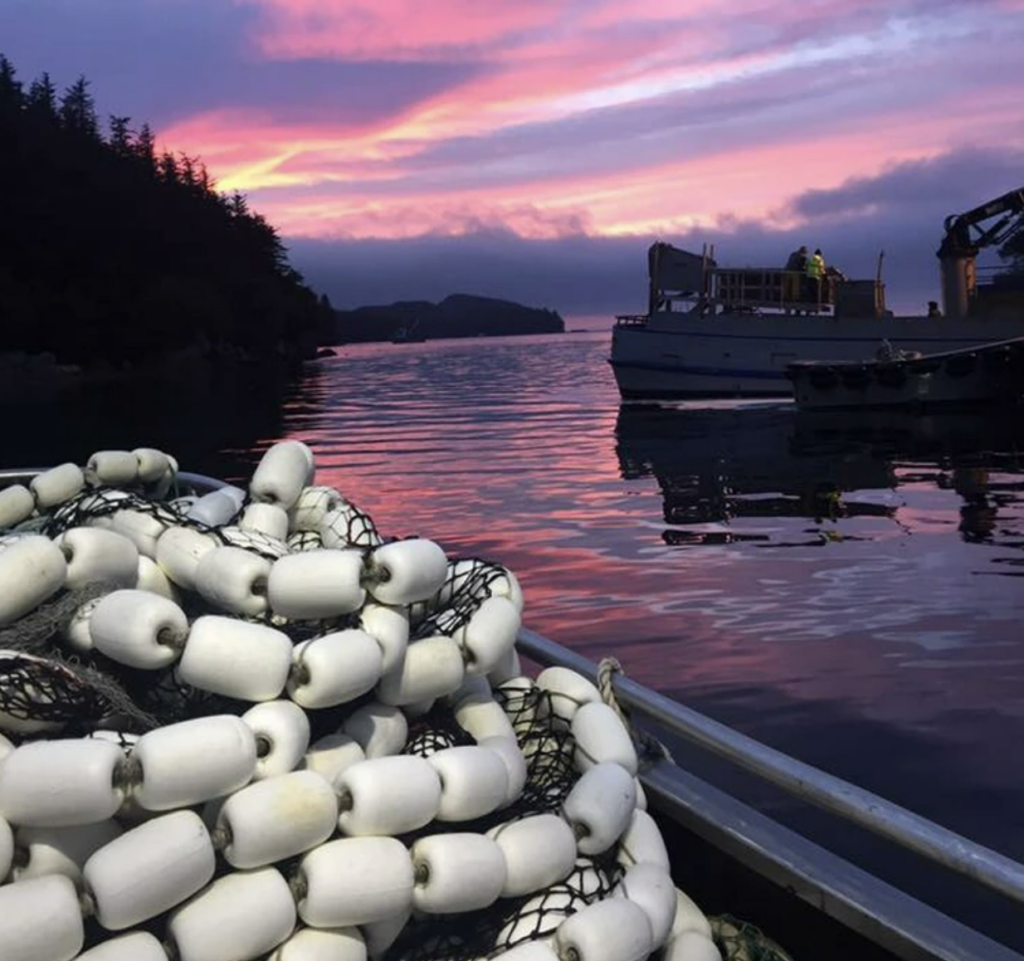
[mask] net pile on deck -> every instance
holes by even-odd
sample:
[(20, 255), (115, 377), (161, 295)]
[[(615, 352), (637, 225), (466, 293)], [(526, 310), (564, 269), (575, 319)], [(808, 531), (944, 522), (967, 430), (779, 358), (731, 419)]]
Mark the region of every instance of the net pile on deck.
[(524, 677), (514, 647), (524, 602), (515, 575), (496, 562), (450, 558), (430, 539), (384, 539), (369, 517), (332, 488), (314, 485), (314, 460), (306, 445), (288, 440), (267, 451), (248, 486), (180, 497), (175, 460), (153, 449), (97, 452), (84, 469), (68, 463), (0, 491), (0, 953), (4, 961), (241, 961), (263, 957), (279, 961), (460, 961), (501, 956), (517, 961), (637, 961), (658, 952), (668, 961), (718, 960), (708, 920), (672, 882), (665, 845), (644, 804), (634, 743), (619, 717), (588, 680), (561, 667)]

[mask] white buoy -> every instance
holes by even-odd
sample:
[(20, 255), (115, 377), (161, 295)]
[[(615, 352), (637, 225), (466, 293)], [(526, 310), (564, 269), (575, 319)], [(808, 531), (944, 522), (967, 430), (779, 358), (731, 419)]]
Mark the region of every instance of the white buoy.
[(139, 553), (152, 559), (156, 559), (156, 548), (157, 542), (169, 525), (148, 512), (128, 509), (115, 512), (110, 518), (110, 529), (132, 541)]
[(303, 489), (289, 513), (290, 528), (292, 532), (318, 532), (327, 514), (342, 507), (346, 503), (341, 494), (333, 488), (322, 486), (311, 486)]
[(139, 554), (135, 579), (134, 583), (127, 585), (137, 590), (145, 591), (162, 596), (180, 605), (181, 597), (177, 588), (155, 561), (149, 557)]
[(447, 559), (442, 548), (432, 541), (418, 538), (414, 538), (386, 544), (375, 549), (369, 556), (369, 574), (366, 584), (368, 590), (378, 602), (391, 605), (405, 605), (429, 599), (439, 590), (447, 575)]
[(391, 671), (383, 675), (377, 689), (379, 699), (385, 703), (398, 706), (432, 699), (452, 693), (461, 686), (465, 673), (461, 650), (452, 638), (440, 634), (410, 643), (402, 662)]
[(522, 676), (522, 668), (518, 653), (513, 644), (487, 673), (487, 677), (493, 688), (500, 686), (510, 680)]
[(239, 521), (239, 527), (244, 530), (262, 533), (282, 541), (286, 540), (289, 532), (289, 516), (280, 506), (263, 503), (252, 503), (245, 508)]
[(323, 930), (312, 928), (299, 928), (267, 958), (267, 961), (367, 961), (367, 947), (359, 928), (352, 927)]
[(135, 455), (128, 451), (114, 450), (96, 451), (88, 460), (84, 473), (87, 483), (93, 486), (101, 485), (119, 487), (131, 484), (137, 480), (139, 463)]
[(312, 451), (304, 444), (293, 439), (276, 443), (265, 452), (253, 475), (249, 487), (249, 493), (254, 501), (276, 505), (287, 511), (296, 504), (304, 487), (311, 485), (314, 473)]
[(186, 516), (190, 519), (210, 527), (219, 527), (229, 524), (241, 511), (246, 498), (246, 492), (238, 487), (227, 485), (201, 496), (189, 510)]
[(20, 538), (0, 552), (0, 583), (5, 587), (0, 596), (0, 627), (7, 626), (38, 606), (53, 595), (64, 585), (67, 571), (67, 566), (63, 553), (49, 538), (41, 535), (29, 535)]
[(102, 653), (127, 666), (153, 670), (167, 666), (176, 660), (189, 632), (188, 618), (178, 605), (164, 597), (144, 591), (125, 589), (105, 595), (89, 617), (89, 633), (94, 647)]
[(526, 760), (514, 736), (493, 736), (479, 739), (478, 746), (496, 753), (505, 764), (507, 776), (507, 787), (505, 800), (502, 807), (512, 803), (519, 798), (524, 788), (528, 773)]
[(65, 586), (70, 590), (78, 590), (90, 583), (101, 581), (123, 588), (134, 587), (138, 571), (139, 553), (133, 541), (114, 531), (83, 527), (69, 529), (55, 539), (54, 543), (61, 549), (67, 563)]
[(416, 841), (410, 849), (416, 883), (413, 892), (413, 905), (416, 910), (430, 914), (452, 914), (479, 910), (490, 905), (500, 896), (506, 880), (506, 867), (502, 849), (490, 838), (474, 833), (453, 833), (427, 836)]
[(448, 747), (432, 754), (425, 760), (437, 771), (442, 787), (436, 818), (448, 822), (470, 821), (490, 813), (505, 804), (508, 788), (508, 771), (504, 760), (494, 751), (475, 745)]
[(677, 888), (675, 892), (676, 906), (673, 923), (669, 935), (669, 940), (676, 938), (683, 934), (691, 932), (699, 934), (706, 938), (711, 939), (713, 935), (712, 928), (705, 914), (685, 892)]
[(361, 836), (402, 834), (423, 827), (436, 817), (441, 797), (441, 785), (437, 772), (425, 759), (410, 755), (374, 758), (351, 766), (335, 778), (333, 785), (339, 797), (338, 825), (343, 834)]
[(635, 747), (627, 729), (618, 715), (611, 707), (603, 703), (589, 703), (581, 706), (572, 718), (571, 729), (576, 742), (575, 762), (578, 769), (582, 772), (597, 764), (609, 762), (618, 764), (635, 777), (638, 770), (638, 759)]
[(461, 700), (455, 709), (455, 717), (458, 724), (479, 742), (483, 739), (497, 737), (509, 737), (515, 740), (515, 732), (508, 716), (500, 705), (496, 703), (490, 693), (473, 694)]
[(548, 702), (552, 714), (567, 724), (571, 723), (576, 713), (585, 703), (601, 703), (601, 695), (597, 688), (579, 673), (560, 666), (553, 666), (541, 671), (536, 678), (537, 686), (548, 694)]
[(72, 827), (21, 827), (16, 832), (16, 846), (22, 853), (20, 863), (13, 868), (11, 875), (14, 880), (25, 880), (30, 878), (58, 874), (64, 875), (77, 884), (81, 881), (83, 866), (94, 851), (118, 837), (124, 832), (121, 827), (114, 819)]
[(36, 508), (35, 498), (29, 488), (19, 484), (14, 484), (0, 490), (0, 530), (12, 527), (21, 523), (30, 517)]
[(235, 715), (214, 715), (191, 719), (155, 729), (143, 735), (133, 747), (132, 760), (141, 767), (140, 782), (135, 786), (134, 799), (147, 810), (160, 811), (189, 806), (231, 793), (248, 783), (255, 774), (257, 764), (255, 735), (249, 725)]
[(521, 623), (520, 613), (509, 599), (499, 597), (491, 597), (486, 599), (472, 615), (466, 625), (455, 636), (462, 646), (466, 662), (466, 672), (484, 675), (491, 671), (514, 646)]
[(4, 817), (0, 816), (0, 884), (2, 884), (11, 868), (13, 858), (14, 846), (14, 837), (12, 829)]
[(77, 892), (73, 883), (63, 875), (53, 875), (0, 886), (0, 944), (3, 961), (71, 961), (81, 949), (84, 942), (84, 926)]
[(238, 547), (227, 546), (216, 548), (201, 556), (195, 572), (195, 586), (201, 596), (214, 607), (235, 614), (252, 617), (263, 614), (267, 608), (267, 584), (272, 565), (268, 559)]
[(163, 452), (154, 448), (139, 447), (131, 451), (137, 462), (137, 479), (144, 484), (152, 484), (162, 479), (166, 472), (171, 469), (171, 459)]
[(47, 510), (70, 499), (82, 491), (85, 485), (84, 473), (79, 466), (73, 463), (64, 463), (48, 470), (34, 477), (29, 485), (39, 511)]
[(662, 947), (668, 938), (673, 925), (677, 905), (676, 890), (668, 871), (660, 866), (649, 863), (641, 863), (629, 868), (612, 892), (612, 898), (624, 898), (640, 906), (646, 914), (651, 927), (653, 945), (655, 949)]
[(382, 958), (402, 933), (411, 918), (411, 902), (409, 907), (395, 914), (377, 921), (363, 923), (359, 928), (365, 940), (368, 957), (374, 961)]
[(550, 939), (526, 941), (507, 951), (502, 952), (495, 956), (503, 961), (559, 961), (559, 957), (555, 952), (550, 943)]
[(301, 620), (329, 618), (358, 610), (366, 596), (360, 581), (363, 570), (363, 556), (358, 550), (334, 550), (322, 549), (293, 554), (280, 558), (275, 564), (269, 575), (267, 591), (270, 607), (277, 615)]
[(251, 868), (263, 866), (304, 852), (327, 840), (334, 831), (338, 813), (337, 799), (331, 785), (322, 776), (311, 771), (298, 771), (256, 782), (232, 794), (221, 807), (216, 824), (217, 830), (227, 833), (228, 842), (223, 849), (224, 858), (236, 868)]
[(633, 815), (629, 826), (621, 838), (617, 858), (620, 864), (627, 869), (638, 863), (651, 863), (667, 870), (671, 869), (669, 855), (659, 827), (651, 816), (639, 808)]
[(292, 642), (282, 631), (264, 625), (217, 615), (207, 615), (194, 620), (177, 669), (178, 675), (182, 681), (200, 689), (247, 701), (257, 702), (275, 699), (284, 690), (292, 664)]
[(399, 754), (404, 749), (408, 734), (408, 722), (404, 713), (396, 707), (372, 701), (351, 713), (343, 723), (342, 731), (356, 741), (361, 747), (367, 758), (374, 758)]
[(253, 780), (258, 780), (287, 773), (296, 769), (308, 749), (310, 736), (310, 724), (307, 715), (300, 707), (290, 700), (274, 700), (257, 704), (242, 715), (242, 720), (249, 725), (255, 735), (257, 747), (257, 760)]
[(262, 957), (286, 940), (294, 929), (296, 922), (295, 904), (287, 882), (278, 870), (269, 867), (251, 871), (237, 872), (223, 876), (171, 914), (167, 927), (169, 937), (175, 948), (179, 961), (232, 961)]
[(404, 608), (384, 605), (368, 602), (363, 605), (359, 614), (361, 628), (378, 642), (382, 651), (382, 674), (394, 670), (404, 657), (409, 637), (409, 615)]
[(195, 573), (201, 557), (219, 545), (213, 537), (188, 527), (170, 527), (160, 537), (156, 546), (156, 562), (169, 579), (181, 589), (195, 591)]
[(540, 891), (564, 880), (571, 874), (577, 857), (576, 840), (570, 827), (565, 821), (553, 814), (539, 814), (503, 824), (488, 831), (487, 836), (494, 840), (502, 851), (506, 865), (506, 880), (501, 892), (501, 897), (516, 897)]
[(653, 942), (650, 924), (643, 909), (630, 901), (609, 898), (587, 905), (561, 923), (555, 934), (555, 945), (559, 956), (577, 958), (581, 961), (642, 961), (652, 952)]
[(326, 708), (349, 702), (372, 690), (381, 677), (382, 651), (376, 640), (362, 630), (350, 629), (324, 635), (296, 646), (293, 651), (293, 663), (287, 686), (288, 695), (302, 707), (309, 709)]
[(167, 954), (160, 942), (149, 932), (137, 931), (107, 940), (76, 957), (74, 961), (168, 961)]
[(2, 762), (5, 757), (15, 750), (15, 745), (6, 737), (0, 732), (0, 762)]
[(526, 901), (499, 932), (495, 942), (496, 947), (524, 941), (534, 944), (544, 943), (553, 944), (555, 931), (563, 919), (571, 915), (579, 906), (579, 897), (564, 886), (551, 891), (545, 891)]
[(298, 913), (306, 923), (316, 928), (334, 928), (365, 924), (395, 916), (412, 909), (414, 878), (412, 862), (406, 847), (393, 837), (359, 837), (326, 842), (307, 854), (300, 863), (298, 878), (302, 892), (298, 901)]
[(75, 739), (27, 742), (7, 756), (0, 768), (0, 814), (12, 824), (32, 826), (71, 826), (106, 820), (114, 815), (122, 803), (123, 792), (116, 784), (115, 773), (123, 760), (123, 754), (117, 746), (108, 742), (83, 738)]
[(689, 931), (670, 939), (665, 946), (662, 955), (663, 961), (722, 961), (722, 956), (712, 939), (694, 931)]
[(582, 854), (592, 855), (604, 852), (619, 839), (631, 822), (635, 808), (635, 786), (633, 777), (620, 766), (613, 763), (603, 763), (587, 770), (572, 788), (563, 805), (563, 815), (576, 834), (578, 851)]
[(200, 890), (213, 876), (215, 869), (215, 853), (207, 829), (198, 814), (184, 809), (142, 823), (94, 852), (83, 867), (84, 885), (94, 901), (98, 922), (108, 930), (123, 930), (168, 910)]
[(319, 739), (310, 746), (303, 759), (302, 768), (319, 774), (327, 780), (333, 782), (334, 778), (344, 770), (354, 764), (366, 759), (363, 749), (355, 740), (346, 734), (338, 732)]

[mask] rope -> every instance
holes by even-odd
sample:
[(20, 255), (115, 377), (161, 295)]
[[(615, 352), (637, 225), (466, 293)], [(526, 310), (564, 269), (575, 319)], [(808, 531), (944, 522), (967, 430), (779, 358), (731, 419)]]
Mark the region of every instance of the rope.
[(643, 757), (654, 760), (666, 760), (674, 763), (671, 753), (657, 738), (632, 723), (627, 712), (619, 704), (613, 686), (614, 674), (626, 675), (619, 661), (613, 657), (605, 657), (598, 664), (597, 685), (603, 702), (613, 709), (622, 722)]

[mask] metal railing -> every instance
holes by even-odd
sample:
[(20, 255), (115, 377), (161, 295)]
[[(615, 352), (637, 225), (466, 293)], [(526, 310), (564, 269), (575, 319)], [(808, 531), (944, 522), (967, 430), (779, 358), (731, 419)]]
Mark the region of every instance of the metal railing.
[[(636, 714), (652, 719), (669, 731), (778, 786), (794, 796), (844, 818), (930, 860), (998, 892), (1024, 905), (1024, 865), (951, 831), (881, 797), (784, 754), (649, 689), (621, 675), (614, 676), (613, 685), (618, 700)], [(597, 665), (585, 657), (527, 629), (520, 630), (517, 649), (528, 658), (544, 665), (559, 664), (596, 681)]]

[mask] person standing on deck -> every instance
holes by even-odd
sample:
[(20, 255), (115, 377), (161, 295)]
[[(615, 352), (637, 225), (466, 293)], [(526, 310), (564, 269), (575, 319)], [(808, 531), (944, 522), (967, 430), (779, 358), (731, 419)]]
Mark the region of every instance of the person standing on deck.
[(786, 278), (786, 300), (790, 302), (801, 300), (801, 285), (807, 268), (808, 256), (807, 247), (802, 245), (795, 251), (790, 254), (785, 267), (788, 274)]
[(806, 299), (814, 303), (819, 303), (821, 299), (821, 282), (825, 274), (826, 266), (820, 248), (817, 248), (812, 256), (808, 258), (806, 267), (807, 289)]

